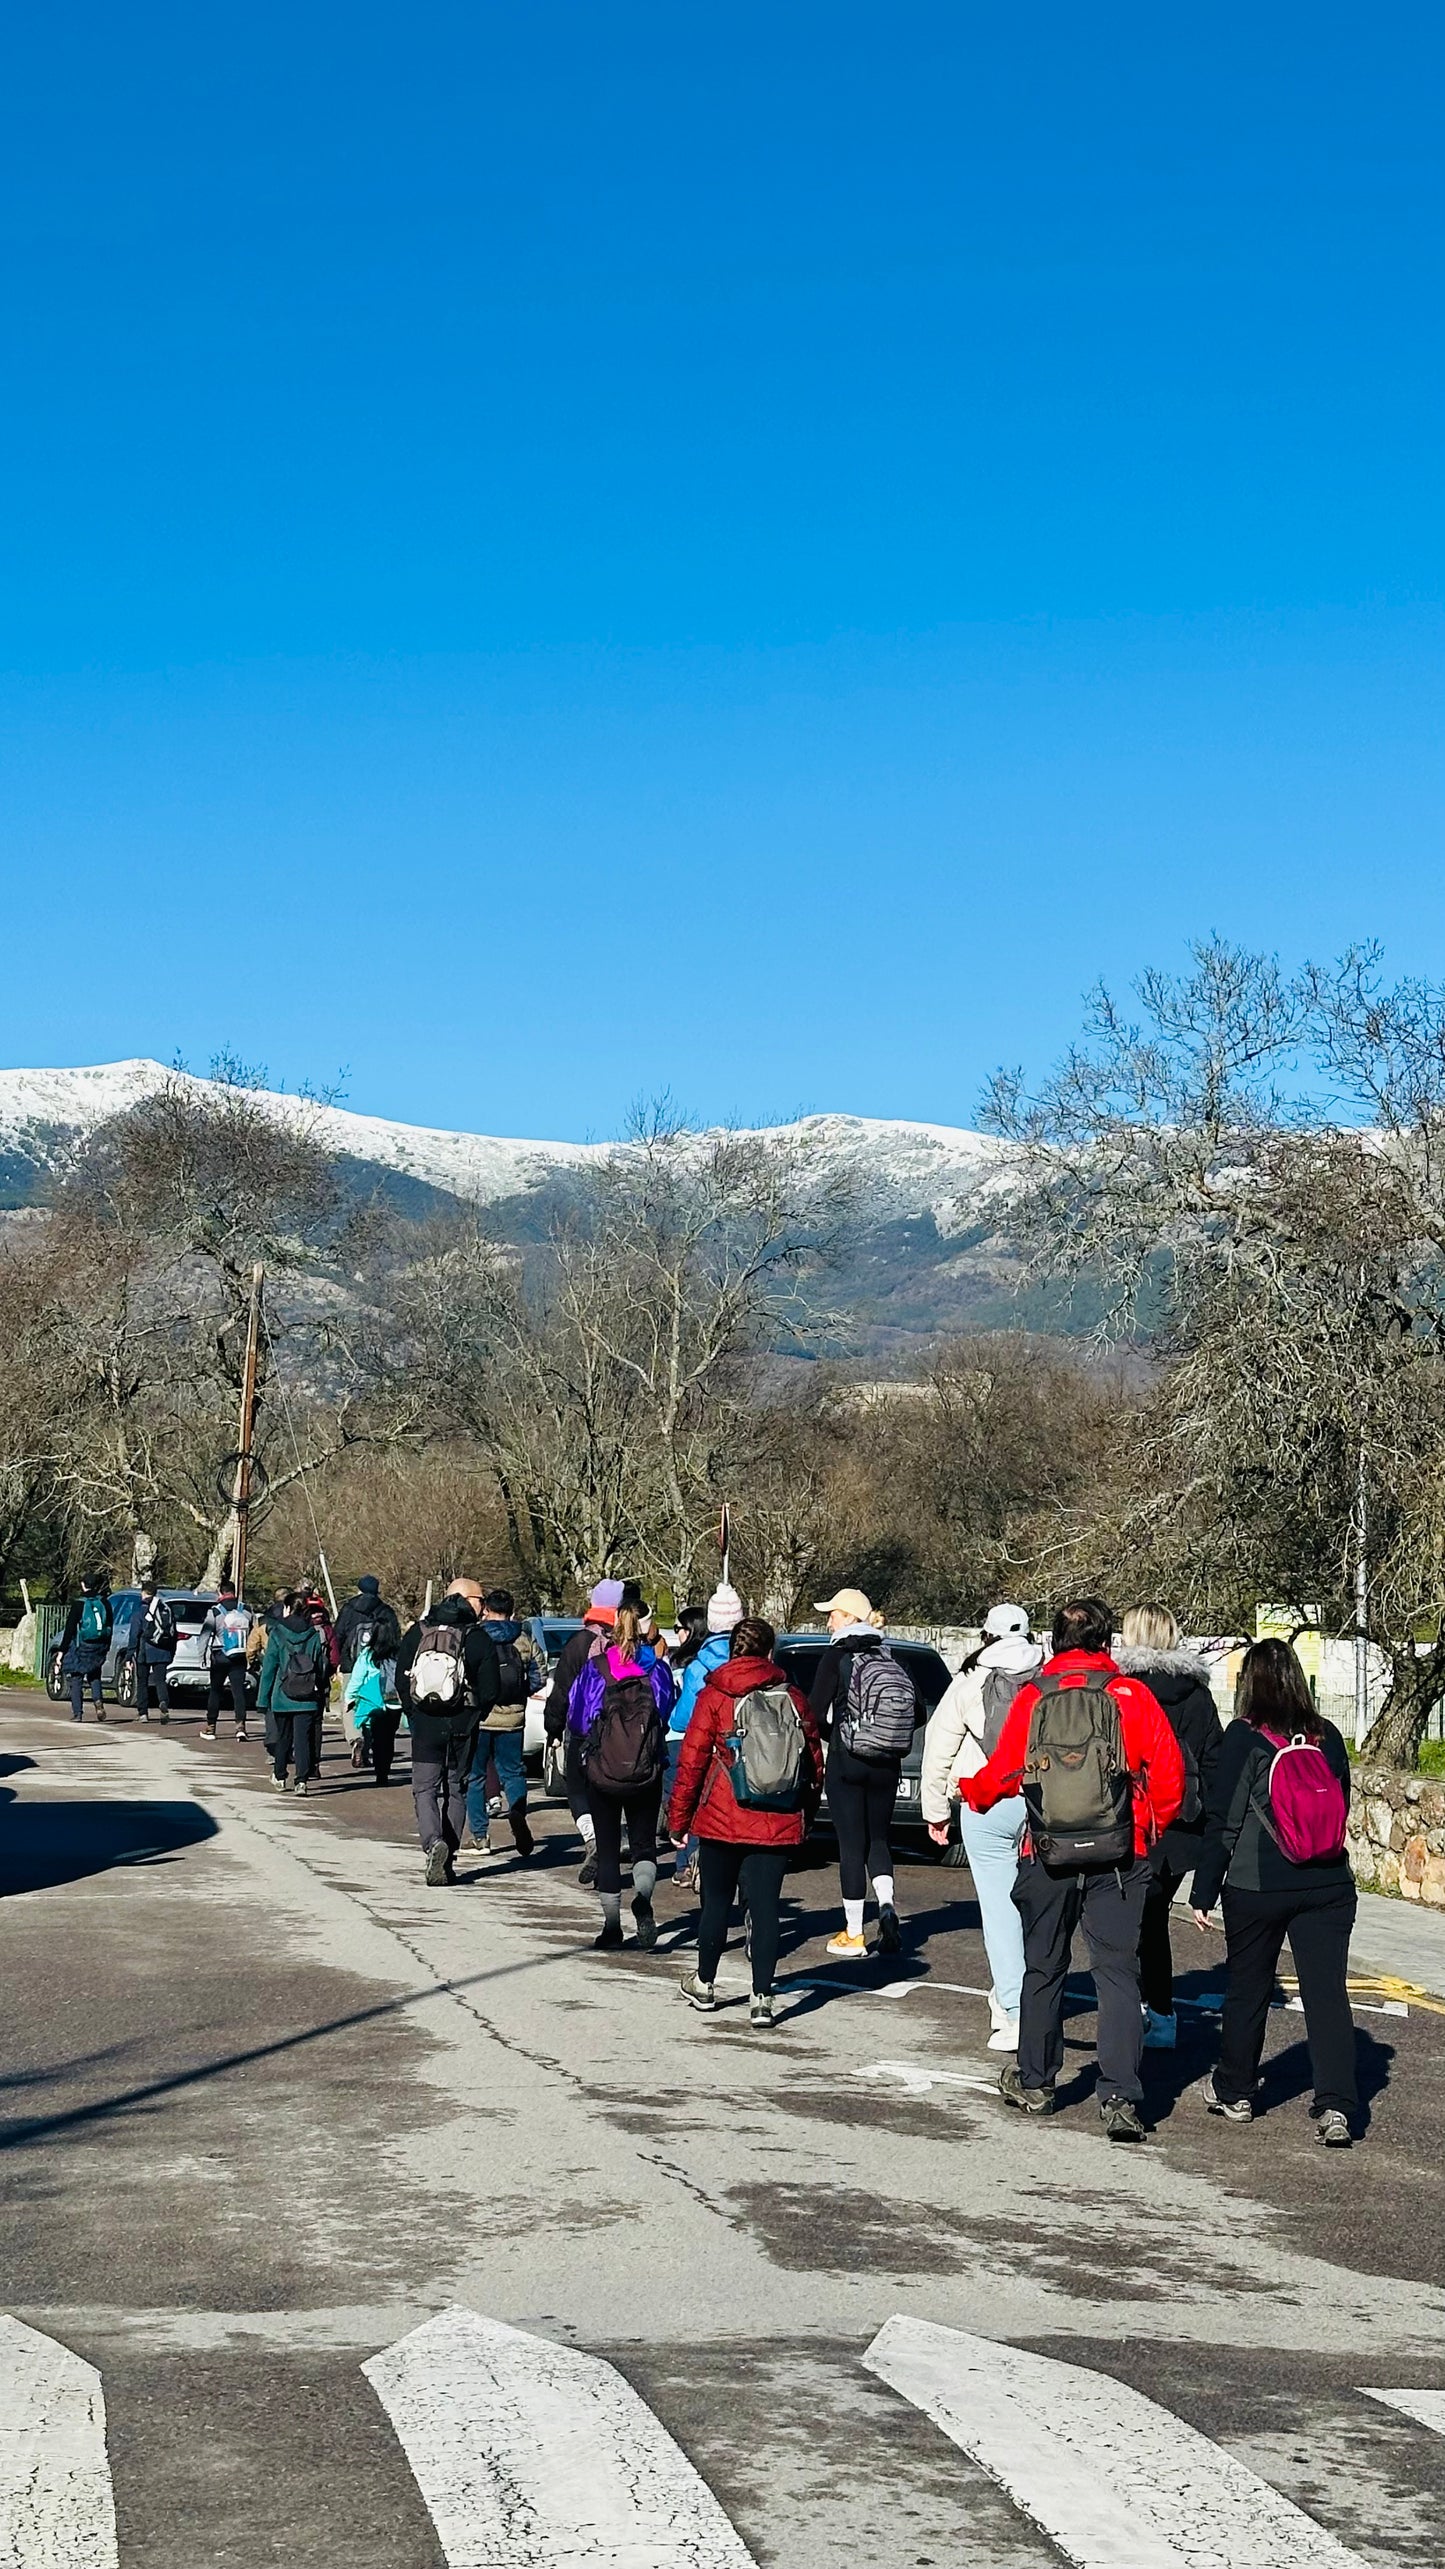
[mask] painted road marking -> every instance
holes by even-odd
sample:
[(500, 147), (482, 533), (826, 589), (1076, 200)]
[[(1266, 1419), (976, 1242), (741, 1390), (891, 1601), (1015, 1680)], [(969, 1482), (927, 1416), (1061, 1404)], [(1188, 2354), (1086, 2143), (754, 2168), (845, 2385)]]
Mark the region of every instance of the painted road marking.
[(452, 2569), (658, 2569), (756, 2569), (751, 2556), (699, 2474), (641, 2398), (608, 2363), (453, 2306), (361, 2366), (389, 2414)]
[(914, 2094), (925, 2094), (935, 2087), (956, 2087), (994, 2096), (998, 2094), (997, 2079), (930, 2068), (922, 2064), (906, 2062), (881, 2062), (856, 2069), (855, 2075), (872, 2080), (892, 2080)]
[(1364, 2569), (1359, 2557), (1231, 2455), (1151, 2400), (1106, 2375), (916, 2319), (895, 2316), (881, 2330), (863, 2358), (865, 2366), (926, 2414), (989, 2474), (1078, 2569)]
[(99, 2372), (68, 2349), (9, 2316), (0, 2314), (0, 2569), (116, 2569), (118, 2554), (111, 2476), (106, 2452), (104, 2400)]
[(1445, 2435), (1445, 2391), (1425, 2389), (1388, 2390), (1374, 2388), (1362, 2390), (1362, 2395), (1392, 2408), (1439, 2434)]

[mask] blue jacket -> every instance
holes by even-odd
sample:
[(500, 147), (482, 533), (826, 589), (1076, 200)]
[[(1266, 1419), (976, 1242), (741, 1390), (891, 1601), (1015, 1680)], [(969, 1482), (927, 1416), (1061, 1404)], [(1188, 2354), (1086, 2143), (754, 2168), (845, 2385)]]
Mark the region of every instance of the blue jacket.
[(679, 1692), (668, 1726), (668, 1737), (672, 1740), (681, 1738), (686, 1731), (693, 1712), (709, 1675), (728, 1660), (731, 1654), (731, 1634), (710, 1635), (684, 1669)]

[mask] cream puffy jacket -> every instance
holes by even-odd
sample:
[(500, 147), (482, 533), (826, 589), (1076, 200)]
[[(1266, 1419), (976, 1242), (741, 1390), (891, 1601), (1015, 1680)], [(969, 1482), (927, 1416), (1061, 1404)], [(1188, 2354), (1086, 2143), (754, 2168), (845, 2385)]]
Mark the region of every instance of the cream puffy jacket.
[(925, 1736), (920, 1785), (921, 1814), (926, 1824), (945, 1825), (958, 1798), (956, 1787), (959, 1774), (972, 1775), (985, 1764), (983, 1686), (989, 1671), (1002, 1670), (1016, 1677), (1020, 1685), (1039, 1671), (1045, 1655), (1041, 1645), (1027, 1637), (1012, 1635), (987, 1645), (974, 1667), (958, 1672), (929, 1719)]

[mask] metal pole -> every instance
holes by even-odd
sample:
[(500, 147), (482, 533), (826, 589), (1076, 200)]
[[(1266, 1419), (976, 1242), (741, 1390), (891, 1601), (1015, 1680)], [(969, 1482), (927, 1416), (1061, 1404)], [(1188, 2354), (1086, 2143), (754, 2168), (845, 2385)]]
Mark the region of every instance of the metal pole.
[(252, 1467), (252, 1450), (255, 1422), (263, 1266), (258, 1261), (253, 1267), (239, 1416), (238, 1457), (234, 1495), (235, 1525), (232, 1554), (232, 1577), (238, 1596), (244, 1596)]
[(1368, 1594), (1368, 1529), (1364, 1439), (1362, 1434), (1358, 1454), (1355, 1518), (1355, 1557), (1354, 1580), (1355, 1614), (1355, 1742), (1365, 1737), (1369, 1725)]

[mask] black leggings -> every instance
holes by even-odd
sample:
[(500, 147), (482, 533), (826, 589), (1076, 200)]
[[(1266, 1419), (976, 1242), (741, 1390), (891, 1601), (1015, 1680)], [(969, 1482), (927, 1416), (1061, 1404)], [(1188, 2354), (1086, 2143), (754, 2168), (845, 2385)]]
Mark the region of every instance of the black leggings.
[(1350, 2114), (1358, 2102), (1355, 2031), (1347, 1983), (1349, 1945), (1357, 1904), (1354, 1882), (1344, 1874), (1330, 1881), (1304, 1883), (1298, 1891), (1249, 1892), (1225, 1886), (1221, 1899), (1228, 1958), (1228, 1977), (1214, 2090), (1223, 2102), (1249, 2100), (1258, 2072), (1281, 1949), (1287, 1934), (1297, 1971), (1311, 2061), (1316, 2109), (1336, 2108)]
[(1157, 2014), (1168, 2015), (1174, 2012), (1173, 1963), (1169, 1923), (1174, 1897), (1185, 1875), (1156, 1855), (1145, 1897), (1139, 1944), (1140, 1993), (1143, 2003)]
[(829, 1747), (826, 1775), (827, 1800), (837, 1836), (842, 1897), (846, 1900), (866, 1899), (869, 1876), (891, 1876), (894, 1868), (888, 1835), (897, 1795), (901, 1761), (891, 1760), (884, 1764), (859, 1759), (835, 1739)]
[(703, 1838), (698, 1852), (701, 1893), (697, 1977), (711, 1985), (725, 1944), (733, 1903), (740, 1885), (751, 1924), (751, 1970), (754, 1995), (772, 1992), (780, 1943), (780, 1897), (792, 1849), (785, 1847), (740, 1844)]
[(626, 1819), (630, 1860), (634, 1868), (641, 1862), (656, 1863), (658, 1821), (663, 1783), (660, 1775), (652, 1785), (638, 1793), (619, 1797), (594, 1790), (589, 1795), (588, 1804), (595, 1826), (597, 1863), (596, 1888), (599, 1894), (621, 1894), (621, 1830)]
[(242, 1652), (211, 1659), (209, 1668), (206, 1714), (206, 1726), (212, 1729), (216, 1727), (224, 1689), (229, 1687), (237, 1728), (246, 1728), (247, 1709), (246, 1696), (246, 1661)]

